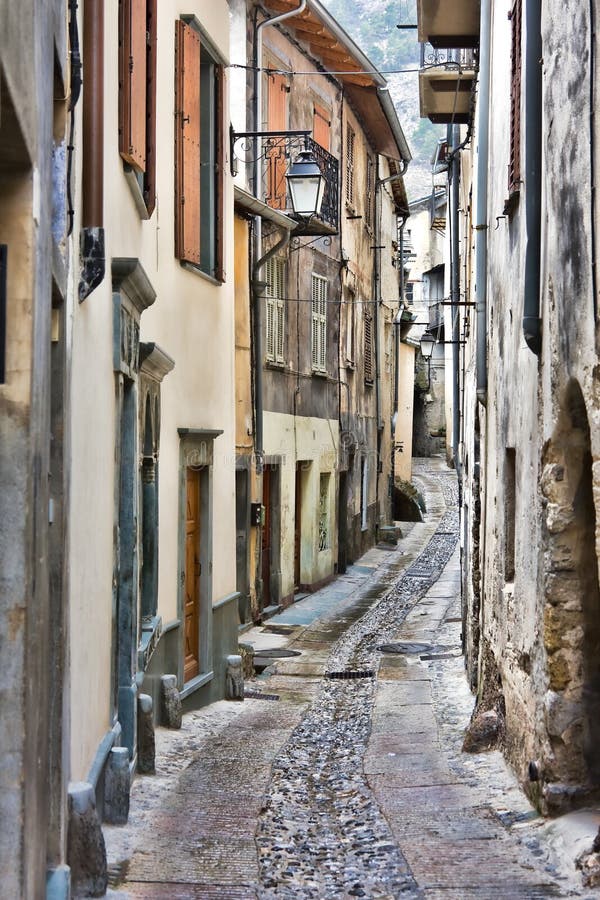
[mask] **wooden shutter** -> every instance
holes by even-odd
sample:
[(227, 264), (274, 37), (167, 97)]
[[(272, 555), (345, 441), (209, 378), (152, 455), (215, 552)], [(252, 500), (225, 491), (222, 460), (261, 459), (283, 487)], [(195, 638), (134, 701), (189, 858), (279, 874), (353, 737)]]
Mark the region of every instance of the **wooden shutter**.
[(176, 89), (175, 132), (175, 172), (176, 178), (175, 201), (175, 253), (178, 258), (196, 265), (200, 264), (200, 72), (201, 47), (199, 36), (192, 27), (179, 19), (176, 23)]
[(312, 275), (312, 326), (311, 330), (312, 342), (312, 366), (315, 371), (326, 372), (327, 322), (327, 280), (321, 276)]
[(124, 160), (141, 172), (145, 172), (146, 162), (146, 83), (147, 61), (147, 17), (146, 0), (120, 0), (120, 30), (119, 79), (120, 84), (119, 99), (119, 111), (120, 153)]
[(511, 16), (511, 38), (512, 42), (511, 61), (511, 102), (510, 125), (509, 174), (508, 181), (509, 193), (511, 194), (519, 190), (521, 177), (520, 168), (520, 139), (521, 99), (521, 79), (522, 57), (521, 47), (522, 25), (522, 5), (521, 0), (515, 0), (512, 7)]
[(373, 383), (373, 321), (371, 313), (365, 310), (364, 319), (364, 377), (366, 383)]
[[(280, 141), (266, 153), (267, 169), (267, 204), (273, 208), (285, 210), (286, 200), (286, 190), (285, 175), (287, 167), (284, 144)], [(287, 128), (287, 101), (288, 91), (286, 78), (282, 75), (269, 75), (268, 84), (268, 104), (267, 131), (281, 131)]]
[(326, 150), (330, 151), (330, 117), (327, 111), (322, 107), (315, 104), (313, 115), (313, 139)]
[(346, 201), (348, 205), (354, 206), (354, 142), (355, 136), (351, 127), (347, 125), (346, 134)]
[(371, 155), (367, 153), (366, 162), (366, 186), (365, 209), (365, 223), (368, 228), (372, 228), (374, 224), (374, 161)]
[(265, 279), (267, 283), (266, 312), (266, 345), (265, 354), (268, 361), (284, 364), (284, 325), (285, 307), (284, 292), (285, 270), (285, 259), (275, 257), (268, 260), (265, 266)]
[(147, 0), (147, 55), (146, 78), (146, 165), (144, 183), (144, 198), (149, 218), (154, 211), (156, 198), (156, 79), (157, 57), (157, 0)]

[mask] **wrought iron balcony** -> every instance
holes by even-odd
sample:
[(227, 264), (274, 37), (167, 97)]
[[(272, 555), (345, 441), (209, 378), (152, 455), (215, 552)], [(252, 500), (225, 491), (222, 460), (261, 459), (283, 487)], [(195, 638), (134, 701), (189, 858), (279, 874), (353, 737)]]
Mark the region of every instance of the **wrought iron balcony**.
[(338, 232), (339, 218), (339, 161), (310, 137), (302, 138), (302, 147), (311, 151), (326, 182), (320, 213), (307, 220), (297, 216), (291, 210), (291, 203), (287, 190), (285, 174), (292, 160), (293, 152), (290, 152), (290, 143), (280, 140), (272, 140), (266, 143), (264, 155), (265, 162), (264, 173), (264, 193), (265, 201), (269, 206), (284, 211), (299, 223), (293, 236), (314, 235), (333, 235)]
[(475, 53), (472, 49), (446, 50), (433, 47), (429, 44), (421, 43), (421, 69), (419, 76), (420, 115), (437, 124), (443, 123), (467, 124), (471, 113), (471, 100), (476, 73)]

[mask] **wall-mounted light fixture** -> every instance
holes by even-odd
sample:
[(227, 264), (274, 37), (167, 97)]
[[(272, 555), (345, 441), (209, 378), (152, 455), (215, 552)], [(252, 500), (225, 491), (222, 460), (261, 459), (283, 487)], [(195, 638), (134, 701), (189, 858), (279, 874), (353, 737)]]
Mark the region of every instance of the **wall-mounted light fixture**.
[(286, 177), (294, 213), (301, 218), (309, 218), (320, 212), (324, 194), (326, 181), (311, 151), (306, 149), (301, 152), (286, 173)]
[(431, 359), (436, 341), (435, 336), (428, 332), (424, 332), (420, 339), (420, 349), (422, 358), (427, 361), (428, 382), (427, 391), (429, 392), (431, 385), (431, 374), (430, 370), (431, 364)]

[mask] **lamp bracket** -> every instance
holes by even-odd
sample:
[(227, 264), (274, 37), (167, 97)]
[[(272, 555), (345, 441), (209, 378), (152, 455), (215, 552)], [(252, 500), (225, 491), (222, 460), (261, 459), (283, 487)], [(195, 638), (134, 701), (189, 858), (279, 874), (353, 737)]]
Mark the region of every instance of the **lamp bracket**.
[[(287, 156), (291, 149), (301, 149), (311, 134), (310, 130), (256, 131), (237, 132), (230, 125), (230, 166), (232, 175), (237, 175), (237, 160), (247, 163), (266, 158), (272, 154)], [(236, 153), (236, 144), (239, 146)]]

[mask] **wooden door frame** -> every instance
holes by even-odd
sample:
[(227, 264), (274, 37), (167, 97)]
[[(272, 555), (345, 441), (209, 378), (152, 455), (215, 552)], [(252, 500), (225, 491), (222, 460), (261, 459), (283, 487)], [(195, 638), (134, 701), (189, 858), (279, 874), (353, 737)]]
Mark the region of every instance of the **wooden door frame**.
[[(270, 496), (271, 500), (270, 535), (270, 555), (271, 565), (270, 570), (271, 574), (269, 587), (271, 605), (278, 605), (281, 601), (282, 594), (281, 587), (281, 489), (282, 467), (282, 457), (278, 455), (266, 455), (264, 463), (272, 468), (271, 475)], [(262, 556), (261, 558), (261, 577), (262, 575)], [(262, 552), (262, 535), (261, 537), (261, 554)]]
[[(177, 679), (183, 699), (213, 678), (212, 641), (212, 606), (213, 602), (212, 581), (213, 537), (213, 456), (214, 440), (223, 432), (219, 430), (207, 430), (179, 428), (180, 443), (179, 466), (178, 576), (177, 609), (180, 631)], [(201, 538), (200, 555), (201, 573), (200, 577), (199, 644), (199, 675), (186, 684), (184, 680), (185, 604), (185, 576), (186, 510), (187, 470), (191, 467), (200, 469), (200, 528)]]

